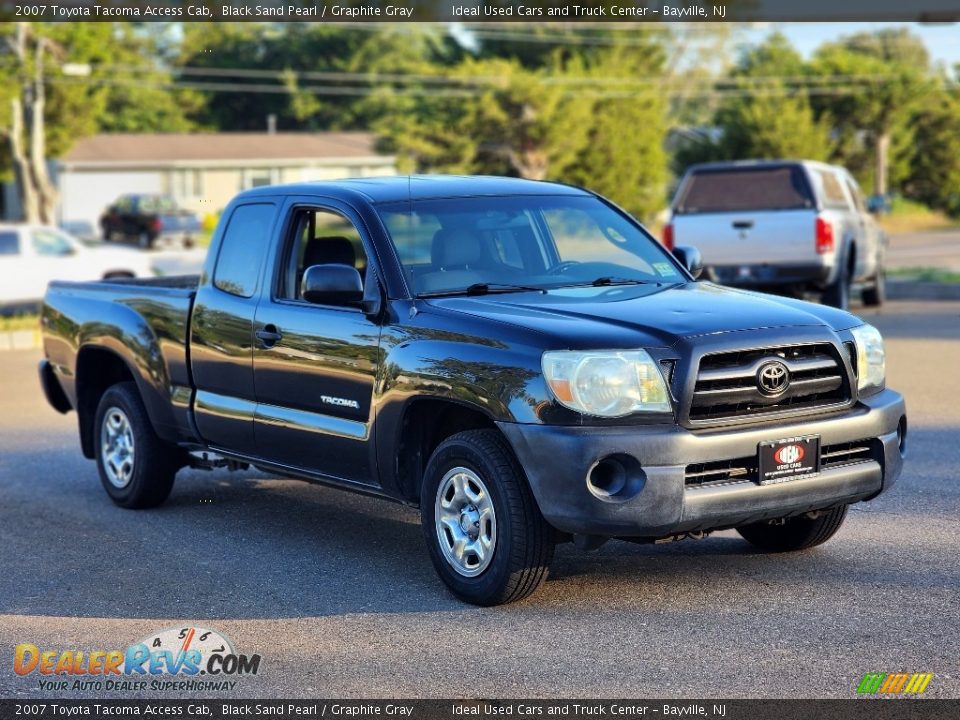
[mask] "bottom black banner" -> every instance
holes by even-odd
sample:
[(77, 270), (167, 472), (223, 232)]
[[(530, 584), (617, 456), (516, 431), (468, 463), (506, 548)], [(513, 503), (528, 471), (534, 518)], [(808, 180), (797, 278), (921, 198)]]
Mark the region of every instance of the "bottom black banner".
[(527, 719), (565, 718), (585, 720), (608, 718), (619, 720), (876, 720), (954, 720), (960, 716), (960, 700), (924, 700), (913, 698), (826, 700), (482, 700), (184, 700), (0, 700), (0, 720), (35, 718), (113, 718), (128, 717), (204, 719), (279, 717), (306, 720), (396, 719), (400, 720)]

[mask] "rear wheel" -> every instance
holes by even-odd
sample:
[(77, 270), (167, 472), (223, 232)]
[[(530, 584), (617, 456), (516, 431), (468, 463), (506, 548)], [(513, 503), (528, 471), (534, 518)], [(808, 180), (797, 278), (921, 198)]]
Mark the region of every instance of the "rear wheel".
[(148, 232), (144, 231), (139, 233), (137, 243), (140, 248), (146, 250), (151, 248), (153, 244), (153, 240)]
[(421, 518), (425, 538), (433, 564), (441, 579), (456, 596), (473, 604), (491, 606), (520, 600), (534, 592), (546, 578), (554, 550), (554, 532), (541, 515), (521, 469), (503, 437), (496, 430), (472, 430), (454, 435), (439, 445), (429, 461), (421, 491)]
[(882, 270), (878, 270), (875, 277), (868, 286), (863, 289), (862, 295), (862, 299), (865, 305), (873, 307), (881, 306), (885, 300), (885, 275)]
[(180, 449), (161, 440), (154, 431), (135, 383), (126, 382), (111, 386), (101, 398), (95, 418), (95, 436), (98, 470), (104, 488), (115, 504), (128, 508), (149, 508), (163, 503), (170, 494), (176, 473), (180, 466)]
[(760, 549), (770, 552), (786, 552), (803, 550), (817, 546), (829, 540), (840, 528), (847, 514), (848, 506), (844, 505), (824, 512), (813, 518), (805, 515), (785, 519), (782, 524), (759, 523), (738, 527), (737, 532), (745, 539)]
[(822, 297), (822, 302), (827, 305), (844, 310), (849, 309), (850, 283), (850, 277), (849, 268), (845, 260), (843, 261), (837, 272), (837, 278), (824, 291)]

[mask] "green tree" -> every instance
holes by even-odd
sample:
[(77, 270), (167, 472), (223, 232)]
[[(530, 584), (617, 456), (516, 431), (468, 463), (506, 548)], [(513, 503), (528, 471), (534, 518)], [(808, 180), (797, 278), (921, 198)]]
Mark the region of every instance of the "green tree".
[(931, 94), (912, 116), (913, 138), (908, 173), (903, 182), (903, 190), (905, 194), (930, 206), (944, 210), (955, 216), (960, 216), (960, 92), (955, 88)]
[(786, 158), (828, 160), (832, 147), (830, 123), (827, 116), (816, 117), (805, 88), (805, 80), (810, 71), (803, 59), (783, 34), (774, 33), (761, 44), (743, 51), (731, 73), (732, 79), (723, 84), (723, 90), (733, 96), (725, 100), (714, 116), (714, 124), (720, 129), (715, 138), (682, 146), (676, 157), (676, 168), (679, 173), (688, 163), (725, 159), (775, 159)]
[(817, 120), (803, 92), (791, 93), (784, 83), (766, 83), (763, 89), (735, 102), (720, 112), (718, 118), (723, 130), (721, 143), (723, 156), (734, 159), (755, 158), (772, 159), (784, 158), (829, 160), (831, 145), (829, 125), (824, 118)]
[(929, 56), (923, 43), (904, 28), (852, 35), (834, 43), (827, 43), (817, 50), (812, 67), (819, 77), (842, 77), (845, 81), (835, 94), (823, 94), (814, 100), (819, 114), (828, 114), (833, 120), (838, 138), (838, 160), (859, 176), (865, 186), (882, 195), (888, 192), (890, 180), (899, 181), (907, 170), (903, 160), (909, 148), (909, 120), (919, 101), (930, 91)]
[(539, 70), (524, 69), (517, 61), (500, 59), (482, 60), (468, 58), (444, 75), (458, 82), (455, 86), (414, 98), (408, 95), (396, 102), (396, 94), (387, 93), (380, 98), (386, 109), (378, 127), (387, 137), (387, 145), (406, 159), (406, 166), (420, 170), (509, 174), (535, 179), (561, 177), (575, 162), (586, 143), (593, 103), (570, 92), (566, 85), (549, 81), (565, 78), (582, 77), (582, 68), (557, 65)]
[[(668, 128), (669, 104), (662, 91), (655, 86), (647, 85), (621, 87), (615, 84), (590, 85), (605, 90), (609, 96), (596, 99), (588, 126), (587, 140), (570, 170), (561, 174), (560, 179), (586, 186), (610, 198), (635, 215), (649, 221), (665, 204), (669, 176), (667, 155), (664, 146)], [(594, 65), (590, 70), (591, 77), (600, 80), (618, 76), (639, 80), (655, 80), (663, 77), (666, 58), (662, 47), (648, 38), (649, 45), (642, 48), (634, 46), (613, 48), (594, 58)]]
[(0, 23), (0, 139), (0, 180), (16, 179), (26, 217), (52, 221), (56, 194), (43, 175), (48, 157), (60, 157), (79, 138), (105, 129), (130, 131), (188, 129), (182, 108), (195, 100), (169, 90), (169, 75), (151, 61), (157, 52), (151, 36), (123, 23)]

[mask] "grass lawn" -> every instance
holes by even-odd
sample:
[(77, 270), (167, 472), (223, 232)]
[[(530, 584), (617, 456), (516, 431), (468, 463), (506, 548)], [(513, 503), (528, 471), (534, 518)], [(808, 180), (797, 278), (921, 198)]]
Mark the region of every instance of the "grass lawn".
[(948, 229), (958, 227), (960, 220), (952, 218), (941, 211), (931, 209), (922, 204), (902, 198), (894, 198), (890, 213), (879, 216), (878, 221), (882, 228), (889, 234), (895, 234)]
[(928, 282), (951, 283), (960, 283), (960, 273), (952, 271), (929, 267), (917, 267), (913, 268), (899, 268), (886, 271), (889, 279)]

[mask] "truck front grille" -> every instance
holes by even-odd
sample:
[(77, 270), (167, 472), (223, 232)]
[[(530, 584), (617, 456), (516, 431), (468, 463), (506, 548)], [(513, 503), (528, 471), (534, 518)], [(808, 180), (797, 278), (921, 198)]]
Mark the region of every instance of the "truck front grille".
[[(746, 350), (707, 355), (701, 361), (689, 412), (690, 421), (698, 422), (723, 420), (788, 411), (812, 409), (847, 403), (850, 399), (850, 388), (844, 364), (836, 348), (830, 343)], [(779, 361), (789, 372), (789, 383), (783, 392), (775, 396), (766, 393), (761, 389), (758, 379), (758, 372), (772, 361)]]
[[(758, 465), (756, 456), (686, 465), (685, 471), (685, 485), (698, 487), (750, 482), (754, 483), (758, 482)], [(880, 441), (874, 438), (859, 441), (823, 446), (821, 450), (821, 470), (872, 461), (882, 462), (883, 449)]]

